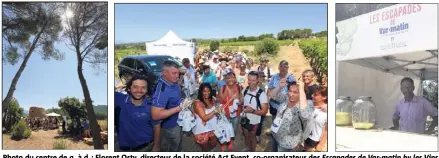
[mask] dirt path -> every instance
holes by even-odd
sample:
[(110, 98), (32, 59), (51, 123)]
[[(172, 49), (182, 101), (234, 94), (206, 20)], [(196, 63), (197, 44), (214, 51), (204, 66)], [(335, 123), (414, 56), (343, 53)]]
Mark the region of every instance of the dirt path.
[[(270, 59), (269, 65), (277, 74), (278, 72), (278, 66), (279, 62), (283, 60), (287, 60), (289, 63), (290, 69), (289, 67), (289, 72), (292, 73), (297, 79), (301, 74), (304, 70), (311, 69), (311, 67), (308, 61), (303, 54), (302, 51), (298, 45), (298, 44), (293, 45), (295, 46), (289, 45), (291, 46), (280, 46), (280, 49), (276, 57)], [(254, 50), (254, 46), (229, 46), (234, 49), (241, 51), (245, 50), (252, 51)], [(259, 63), (259, 57), (250, 57), (254, 59), (255, 63)], [(200, 47), (199, 49), (200, 51), (209, 48), (207, 47)], [(223, 49), (228, 46), (221, 46), (220, 49)]]
[[(53, 145), (57, 139), (62, 139), (66, 140), (67, 144), (66, 142), (67, 149), (84, 150), (93, 150), (94, 148), (95, 147), (85, 144), (83, 141), (79, 140), (73, 140), (69, 138), (61, 138), (63, 137), (58, 135), (57, 130), (50, 130), (46, 131), (42, 130), (36, 131), (38, 132), (33, 131), (30, 138), (21, 140), (20, 141), (12, 140), (9, 135), (5, 134), (4, 133), (2, 137), (3, 139), (3, 149), (6, 150), (36, 150), (34, 149), (43, 150), (51, 150), (53, 149)], [(106, 150), (108, 147), (106, 144), (104, 147)]]
[(289, 64), (289, 73), (292, 73), (298, 79), (300, 75), (301, 77), (301, 73), (306, 70), (311, 68), (308, 61), (303, 54), (302, 51), (297, 44), (294, 46), (281, 46), (279, 52), (275, 58), (270, 60), (269, 64), (276, 73), (278, 73), (279, 72), (278, 67), (279, 62), (283, 60), (287, 60)]

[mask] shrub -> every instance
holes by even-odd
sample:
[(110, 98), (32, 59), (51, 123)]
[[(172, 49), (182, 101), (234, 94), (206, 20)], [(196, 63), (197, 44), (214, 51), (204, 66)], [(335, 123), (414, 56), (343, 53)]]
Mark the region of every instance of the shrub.
[(244, 53), (247, 54), (249, 53), (249, 50), (245, 49), (241, 51)]
[(18, 139), (29, 138), (31, 134), (31, 131), (28, 126), (27, 128), (25, 121), (24, 120), (20, 120), (20, 121), (13, 125), (12, 130), (12, 138)]
[(66, 149), (67, 148), (67, 144), (66, 146), (67, 142), (66, 141), (62, 139), (59, 139), (55, 141), (53, 145), (53, 149), (59, 149), (57, 150), (62, 149)]
[(265, 53), (271, 54), (272, 55), (276, 55), (278, 52), (280, 48), (279, 44), (274, 40), (269, 38), (267, 39), (265, 39), (257, 44), (255, 47), (255, 51), (259, 54), (258, 55)]
[(24, 138), (30, 138), (31, 134), (32, 131), (30, 129), (26, 129), (23, 134)]
[(210, 51), (214, 51), (219, 49), (220, 45), (220, 42), (216, 40), (212, 41), (210, 43)]

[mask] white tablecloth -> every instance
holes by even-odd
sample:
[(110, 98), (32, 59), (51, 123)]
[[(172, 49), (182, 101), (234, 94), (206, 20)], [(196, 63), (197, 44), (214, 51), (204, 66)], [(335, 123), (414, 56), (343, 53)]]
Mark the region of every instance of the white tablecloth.
[(387, 130), (357, 130), (351, 127), (340, 127), (336, 126), (336, 151), (438, 151), (438, 140), (436, 136), (423, 135)]

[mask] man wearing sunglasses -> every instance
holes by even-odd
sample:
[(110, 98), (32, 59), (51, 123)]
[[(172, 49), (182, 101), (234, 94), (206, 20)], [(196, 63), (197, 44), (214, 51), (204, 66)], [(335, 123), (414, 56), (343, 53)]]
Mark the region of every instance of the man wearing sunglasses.
[[(286, 60), (282, 60), (279, 64), (278, 68), (280, 73), (274, 74), (268, 84), (268, 88), (267, 92), (269, 99), (269, 103), (270, 107), (269, 109), (273, 121), (275, 117), (276, 118), (278, 108), (282, 103), (287, 102), (288, 94), (288, 89), (287, 87), (288, 83), (296, 82), (296, 78), (291, 74), (288, 73), (289, 65), (289, 64)], [(272, 152), (277, 152), (277, 141), (272, 138), (273, 145), (272, 146)]]

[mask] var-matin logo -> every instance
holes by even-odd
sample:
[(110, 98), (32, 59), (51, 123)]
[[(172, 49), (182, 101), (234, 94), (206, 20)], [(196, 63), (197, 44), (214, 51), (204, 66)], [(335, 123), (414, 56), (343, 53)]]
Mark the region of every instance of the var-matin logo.
[(393, 49), (397, 48), (406, 47), (407, 45), (406, 41), (402, 41), (398, 40), (398, 35), (401, 34), (408, 32), (409, 32), (409, 23), (403, 22), (396, 23), (396, 21), (397, 20), (394, 19), (390, 20), (390, 27), (383, 27), (379, 28), (379, 32), (382, 38), (389, 38), (387, 39), (391, 42), (383, 45), (380, 45), (380, 49), (383, 50)]
[(409, 23), (407, 23), (403, 22), (395, 25), (395, 19), (394, 19), (390, 21), (391, 25), (390, 27), (386, 28), (379, 28), (379, 32), (381, 36), (397, 35), (398, 34), (404, 33), (409, 31)]

